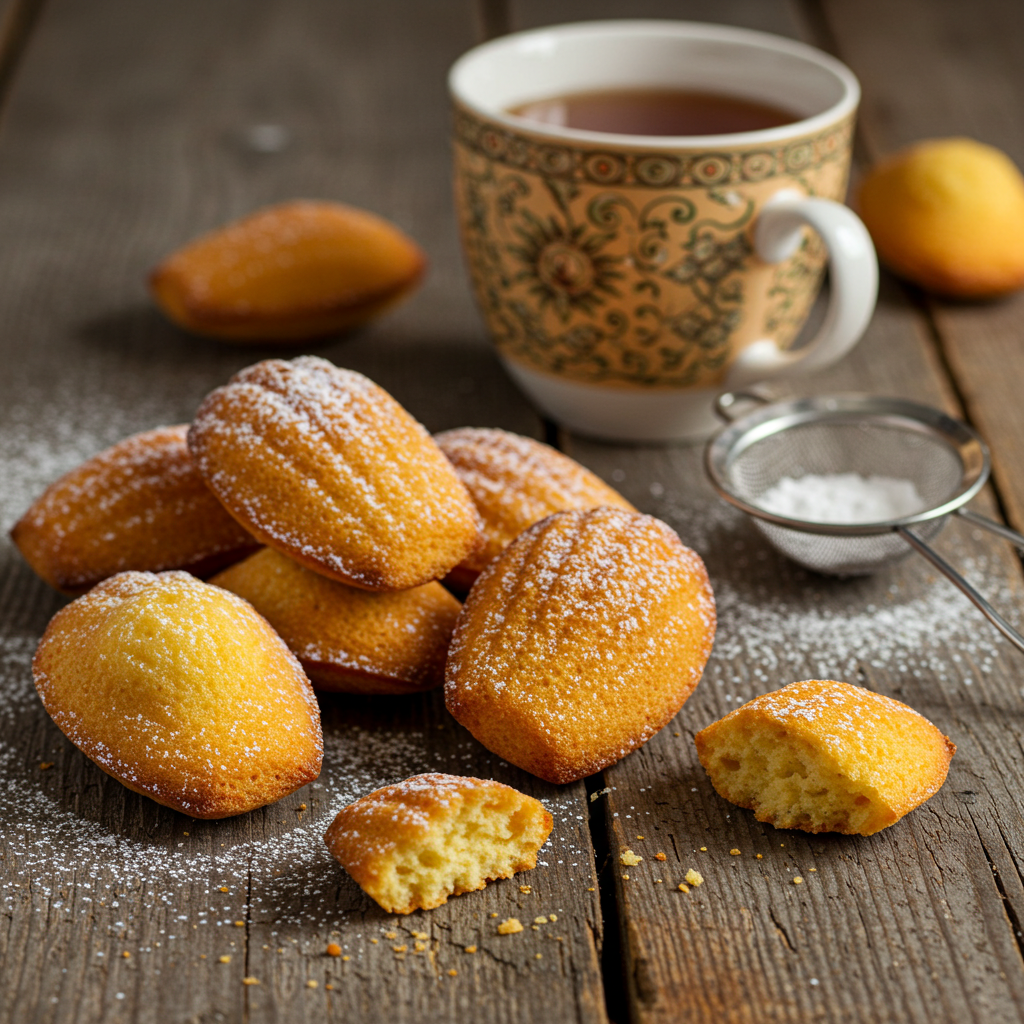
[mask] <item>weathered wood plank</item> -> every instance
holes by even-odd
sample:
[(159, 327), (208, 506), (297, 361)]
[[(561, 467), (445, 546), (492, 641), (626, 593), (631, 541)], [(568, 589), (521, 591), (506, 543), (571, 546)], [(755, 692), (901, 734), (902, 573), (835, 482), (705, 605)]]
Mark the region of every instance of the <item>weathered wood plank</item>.
[[(865, 88), (862, 133), (868, 155), (875, 160), (911, 142), (930, 137), (968, 136), (1003, 149), (1019, 166), (1024, 162), (1024, 7), (1005, 0), (985, 0), (967, 10), (948, 0), (891, 4), (873, 2), (856, 7), (827, 0), (821, 6), (842, 58), (861, 76)], [(1018, 468), (1024, 455), (1024, 418), (1017, 383), (1024, 371), (1019, 328), (1024, 316), (1024, 293), (993, 302), (955, 303), (924, 299), (970, 417), (991, 444), (1000, 497), (1009, 520), (1019, 530), (1024, 528), (1024, 482)]]
[[(32, 690), (28, 663), (36, 639), (62, 600), (35, 580), (6, 540), (0, 547), (0, 624), (3, 628), (0, 955), (4, 966), (0, 1021), (456, 1021), (606, 1020), (598, 961), (601, 921), (583, 785), (555, 790), (495, 761), (447, 716), (439, 693), (405, 701), (324, 700), (325, 770), (319, 781), (265, 811), (223, 822), (194, 822), (124, 790), (71, 747), (45, 716)], [(192, 235), (262, 204), (301, 195), (341, 199), (389, 215), (425, 246), (433, 264), (427, 285), (406, 307), (365, 331), (315, 350), (378, 380), (432, 429), (488, 423), (536, 435), (540, 423), (498, 368), (471, 305), (458, 257), (449, 186), (445, 68), (475, 37), (468, 4), (283, 2), (145, 5), (103, 0), (85, 7), (56, 0), (47, 10), (25, 61), (0, 141), (0, 344), (7, 372), (0, 379), (0, 523), (5, 531), (48, 481), (120, 436), (161, 423), (187, 420), (203, 394), (241, 366), (281, 350), (225, 347), (185, 336), (162, 321), (145, 298), (144, 274), (160, 256)], [(430, 768), (502, 778), (543, 798), (556, 814), (556, 830), (536, 872), (399, 921), (381, 913), (330, 859), (319, 838), (338, 805), (377, 786)], [(558, 921), (508, 938), (495, 934), (497, 920), (554, 913)], [(343, 946), (345, 958), (326, 957), (331, 940)]]
[[(609, 856), (601, 884), (614, 884), (630, 1019), (637, 1021), (843, 1021), (1020, 1020), (1024, 986), (1019, 931), (1024, 822), (1012, 795), (1022, 784), (1020, 701), (1024, 664), (949, 584), (913, 558), (871, 578), (835, 580), (805, 572), (778, 556), (750, 524), (718, 502), (704, 479), (699, 448), (615, 446), (564, 436), (563, 447), (625, 492), (638, 507), (666, 520), (706, 558), (719, 601), (719, 637), (704, 679), (674, 723), (594, 784), (607, 826)], [(717, 798), (695, 756), (692, 734), (754, 695), (793, 680), (823, 676), (848, 679), (900, 698), (926, 714), (960, 745), (946, 787), (923, 809), (888, 831), (867, 839), (777, 831)], [(856, 389), (912, 397), (956, 411), (961, 379), (951, 384), (932, 341), (929, 324), (890, 280), (869, 333), (850, 357), (830, 372), (775, 388), (780, 395)], [(1020, 568), (1007, 547), (959, 524), (951, 524), (940, 544), (1002, 608), (1016, 615), (1022, 589)], [(821, 21), (816, 11), (760, 6), (756, 24), (743, 6), (672, 8), (649, 2), (635, 14), (731, 20), (795, 36)], [(862, 54), (895, 73), (910, 40), (887, 52), (882, 9), (834, 5), (848, 23), (858, 21)], [(519, 2), (517, 26), (615, 14), (604, 5), (550, 8)], [(877, 107), (890, 102), (887, 79), (855, 65)], [(690, 866), (703, 872), (705, 884), (684, 894), (676, 888)], [(617, 860), (627, 847), (645, 858), (630, 869)], [(980, 505), (993, 510), (991, 494)]]

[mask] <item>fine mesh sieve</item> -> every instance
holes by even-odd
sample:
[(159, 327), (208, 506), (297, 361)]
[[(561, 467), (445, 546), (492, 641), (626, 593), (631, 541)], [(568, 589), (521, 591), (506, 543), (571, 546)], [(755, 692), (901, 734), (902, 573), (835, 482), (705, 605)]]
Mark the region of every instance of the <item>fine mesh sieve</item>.
[[(824, 396), (767, 404), (763, 397), (750, 393), (727, 393), (718, 399), (718, 413), (731, 422), (707, 444), (704, 466), (720, 496), (752, 517), (756, 526), (777, 549), (803, 566), (822, 573), (848, 575), (871, 573), (916, 549), (951, 580), (1023, 652), (1024, 640), (955, 569), (929, 545), (953, 513), (1024, 547), (1024, 536), (962, 508), (986, 483), (991, 465), (986, 447), (972, 428), (935, 409), (908, 401), (855, 394)], [(853, 473), (912, 481), (925, 506), (919, 511), (897, 519), (855, 524), (824, 523), (777, 514), (758, 504), (761, 497), (784, 478)], [(738, 419), (732, 412), (743, 398), (761, 405)]]

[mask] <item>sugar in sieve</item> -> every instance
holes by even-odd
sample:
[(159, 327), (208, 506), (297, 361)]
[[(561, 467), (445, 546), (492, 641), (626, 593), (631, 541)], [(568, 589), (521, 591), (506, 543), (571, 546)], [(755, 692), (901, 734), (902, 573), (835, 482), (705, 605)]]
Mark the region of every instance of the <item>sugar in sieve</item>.
[[(738, 392), (721, 395), (716, 409), (729, 424), (709, 441), (705, 454), (705, 469), (720, 496), (750, 516), (761, 533), (780, 551), (803, 566), (826, 574), (851, 575), (872, 573), (915, 549), (955, 584), (1010, 641), (1024, 652), (1024, 638), (929, 544), (953, 514), (1024, 547), (1024, 536), (963, 507), (985, 485), (991, 468), (987, 447), (970, 427), (936, 409), (905, 400), (858, 394), (841, 394), (770, 403), (756, 393)], [(851, 523), (821, 522), (779, 514), (758, 503), (782, 479), (846, 473), (904, 480), (912, 482), (924, 508), (909, 515), (879, 521)], [(758, 407), (742, 416), (733, 415), (742, 399), (758, 403)]]

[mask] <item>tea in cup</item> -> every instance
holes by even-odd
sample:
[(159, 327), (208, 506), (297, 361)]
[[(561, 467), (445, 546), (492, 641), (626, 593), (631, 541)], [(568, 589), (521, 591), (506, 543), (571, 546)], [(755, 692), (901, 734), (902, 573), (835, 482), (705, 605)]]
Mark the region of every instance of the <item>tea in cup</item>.
[[(712, 404), (719, 393), (772, 377), (817, 369), (841, 358), (860, 338), (874, 309), (878, 271), (872, 243), (858, 217), (840, 202), (846, 190), (859, 85), (846, 66), (810, 46), (764, 33), (715, 25), (665, 21), (609, 21), (551, 27), (502, 37), (471, 50), (452, 67), (449, 82), (455, 108), (455, 195), (463, 243), (476, 298), (505, 367), (540, 410), (571, 429), (600, 438), (642, 441), (701, 439), (718, 426)], [(827, 262), (832, 292), (824, 323), (814, 340), (790, 351), (817, 295)]]

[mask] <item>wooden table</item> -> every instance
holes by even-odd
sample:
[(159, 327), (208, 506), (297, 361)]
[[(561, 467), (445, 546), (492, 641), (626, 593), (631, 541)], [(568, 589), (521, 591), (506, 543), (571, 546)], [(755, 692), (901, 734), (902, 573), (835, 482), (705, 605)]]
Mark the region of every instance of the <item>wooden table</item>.
[[(718, 0), (480, 0), (372, 0), (89, 0), (8, 0), (0, 63), (5, 115), (0, 136), (0, 507), (5, 531), (50, 480), (127, 433), (189, 419), (204, 393), (267, 352), (190, 339), (167, 324), (147, 300), (145, 273), (162, 255), (196, 234), (261, 205), (298, 196), (338, 198), (392, 217), (427, 248), (433, 265), (426, 288), (396, 314), (317, 353), (375, 378), (433, 431), (465, 424), (498, 426), (553, 441), (673, 527), (706, 558), (720, 604), (718, 644), (702, 683), (676, 720), (640, 751), (587, 782), (557, 789), (498, 762), (447, 716), (439, 693), (402, 701), (323, 699), (327, 751), (322, 779), (271, 808), (223, 822), (195, 822), (124, 790), (64, 741), (33, 695), (28, 664), (38, 637), (63, 600), (32, 575), (8, 541), (0, 547), (0, 795), (0, 1018), (12, 1022), (588, 1022), (1019, 1021), (1024, 1014), (1024, 745), (1024, 661), (922, 560), (908, 560), (875, 577), (844, 582), (806, 574), (779, 558), (749, 525), (715, 501), (693, 447), (619, 447), (580, 440), (539, 419), (500, 370), (468, 295), (450, 201), (445, 68), (485, 34), (584, 17), (661, 16), (730, 22), (806, 39), (846, 60), (863, 81), (860, 165), (921, 136), (968, 134), (999, 146), (1024, 165), (1024, 6), (1009, 0)], [(897, 696), (930, 717), (959, 747), (943, 791), (898, 825), (869, 839), (779, 832), (717, 798), (695, 758), (692, 734), (742, 701), (785, 682), (826, 674)], [(406, 918), (384, 915), (329, 858), (319, 836), (339, 805), (383, 783), (431, 768), (500, 778), (547, 801), (556, 827), (538, 870)], [(835, 369), (788, 385), (792, 394), (855, 388), (935, 402), (973, 422), (993, 448), (996, 485), (975, 504), (1024, 529), (1024, 295), (986, 304), (941, 304), (884, 276), (879, 309), (860, 347)], [(953, 524), (941, 545), (1011, 617), (1019, 618), (1022, 567), (1009, 546)], [(512, 937), (495, 934), (498, 918), (557, 917)], [(690, 866), (707, 881), (685, 895), (676, 886)], [(618, 860), (626, 846), (646, 859), (626, 873)]]

